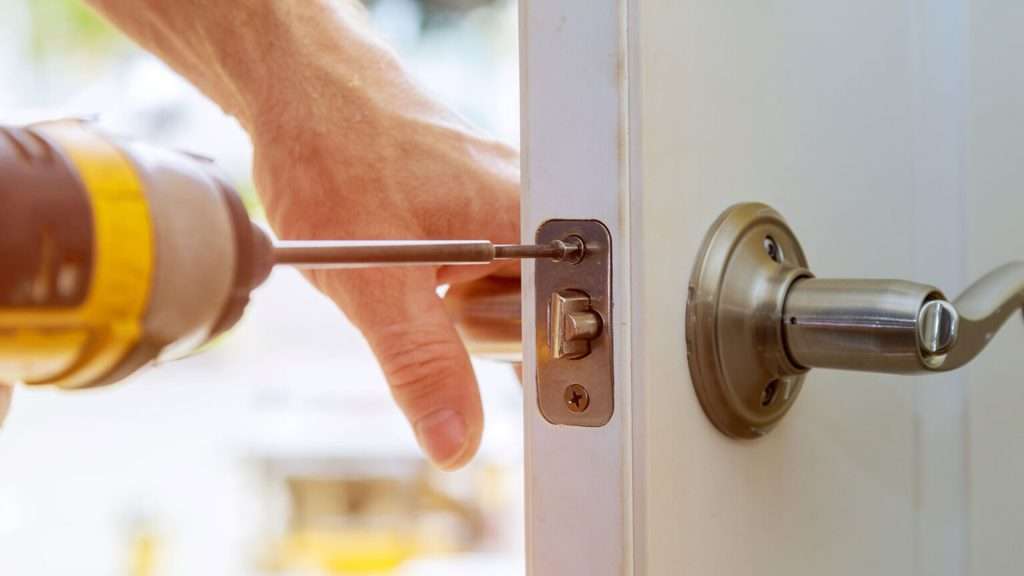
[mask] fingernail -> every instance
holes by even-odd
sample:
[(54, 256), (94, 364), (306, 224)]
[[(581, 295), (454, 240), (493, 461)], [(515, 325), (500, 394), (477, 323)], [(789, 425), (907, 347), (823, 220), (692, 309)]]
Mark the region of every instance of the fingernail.
[(464, 418), (458, 413), (449, 409), (442, 409), (423, 418), (414, 426), (420, 444), (434, 463), (443, 468), (451, 464), (461, 455), (466, 443), (466, 424)]

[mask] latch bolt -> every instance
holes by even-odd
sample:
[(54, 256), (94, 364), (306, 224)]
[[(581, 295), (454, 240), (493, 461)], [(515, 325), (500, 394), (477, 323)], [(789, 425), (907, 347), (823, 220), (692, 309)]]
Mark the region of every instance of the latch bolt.
[(566, 358), (571, 359), (583, 358), (590, 353), (590, 342), (600, 335), (602, 324), (600, 316), (591, 309), (590, 298), (586, 293), (574, 290), (565, 290), (551, 294), (548, 333), (552, 356), (556, 359)]

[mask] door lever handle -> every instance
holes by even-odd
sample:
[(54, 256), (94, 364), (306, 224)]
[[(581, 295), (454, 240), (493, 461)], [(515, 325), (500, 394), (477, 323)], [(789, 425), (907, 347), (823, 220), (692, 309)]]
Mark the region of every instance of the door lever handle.
[(804, 368), (832, 368), (891, 373), (907, 373), (954, 370), (968, 363), (981, 352), (1010, 315), (1024, 307), (1024, 263), (1014, 262), (1000, 267), (981, 278), (952, 303), (934, 286), (894, 280), (839, 280), (806, 278), (795, 281), (786, 295), (783, 311), (785, 346), (795, 364)]
[[(930, 370), (952, 370), (967, 364), (982, 351), (1012, 313), (1024, 310), (1024, 262), (1011, 262), (992, 271), (978, 280), (956, 299), (952, 307), (958, 319), (951, 332), (953, 343), (947, 354), (936, 356), (935, 360), (927, 363)], [(943, 324), (943, 314), (933, 305), (922, 310), (920, 329), (922, 334), (922, 342), (926, 345), (933, 341), (931, 333), (936, 332), (941, 334), (944, 329), (936, 326)]]
[(692, 379), (699, 399), (712, 422), (728, 436), (755, 437), (765, 434), (783, 417), (797, 397), (806, 374), (812, 367), (903, 374), (957, 370), (977, 356), (1014, 312), (1024, 309), (1024, 262), (1011, 262), (982, 277), (951, 303), (935, 286), (897, 280), (819, 279), (811, 273), (798, 240), (779, 214), (763, 204), (741, 204), (728, 209), (709, 230), (691, 277), (687, 308), (687, 351)]

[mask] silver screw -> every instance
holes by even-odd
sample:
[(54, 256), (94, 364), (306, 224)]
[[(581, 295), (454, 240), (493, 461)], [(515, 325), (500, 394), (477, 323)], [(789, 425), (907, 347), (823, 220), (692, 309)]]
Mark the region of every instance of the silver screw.
[(761, 407), (767, 407), (773, 404), (778, 391), (778, 380), (771, 380), (765, 387), (762, 392), (761, 401)]
[(782, 250), (774, 238), (770, 236), (765, 236), (763, 243), (764, 249), (770, 258), (777, 263), (781, 263), (784, 257)]
[(583, 413), (588, 409), (590, 401), (589, 394), (585, 388), (578, 384), (574, 384), (567, 387), (564, 394), (564, 398), (569, 411), (575, 413)]

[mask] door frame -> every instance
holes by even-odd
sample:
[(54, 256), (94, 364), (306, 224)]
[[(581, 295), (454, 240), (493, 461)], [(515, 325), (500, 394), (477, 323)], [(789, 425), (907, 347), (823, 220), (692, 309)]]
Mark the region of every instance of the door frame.
[[(542, 222), (556, 218), (601, 220), (612, 235), (614, 330), (614, 413), (608, 424), (598, 428), (555, 426), (545, 420), (537, 406), (536, 351), (528, 344), (524, 345), (526, 531), (527, 573), (534, 576), (585, 574), (589, 576), (617, 576), (633, 574), (633, 513), (632, 416), (630, 343), (629, 226), (631, 141), (628, 126), (627, 0), (520, 0), (520, 31), (523, 173), (522, 238), (531, 240)], [(535, 341), (534, 266), (528, 263), (523, 269), (523, 323), (525, 344)]]

